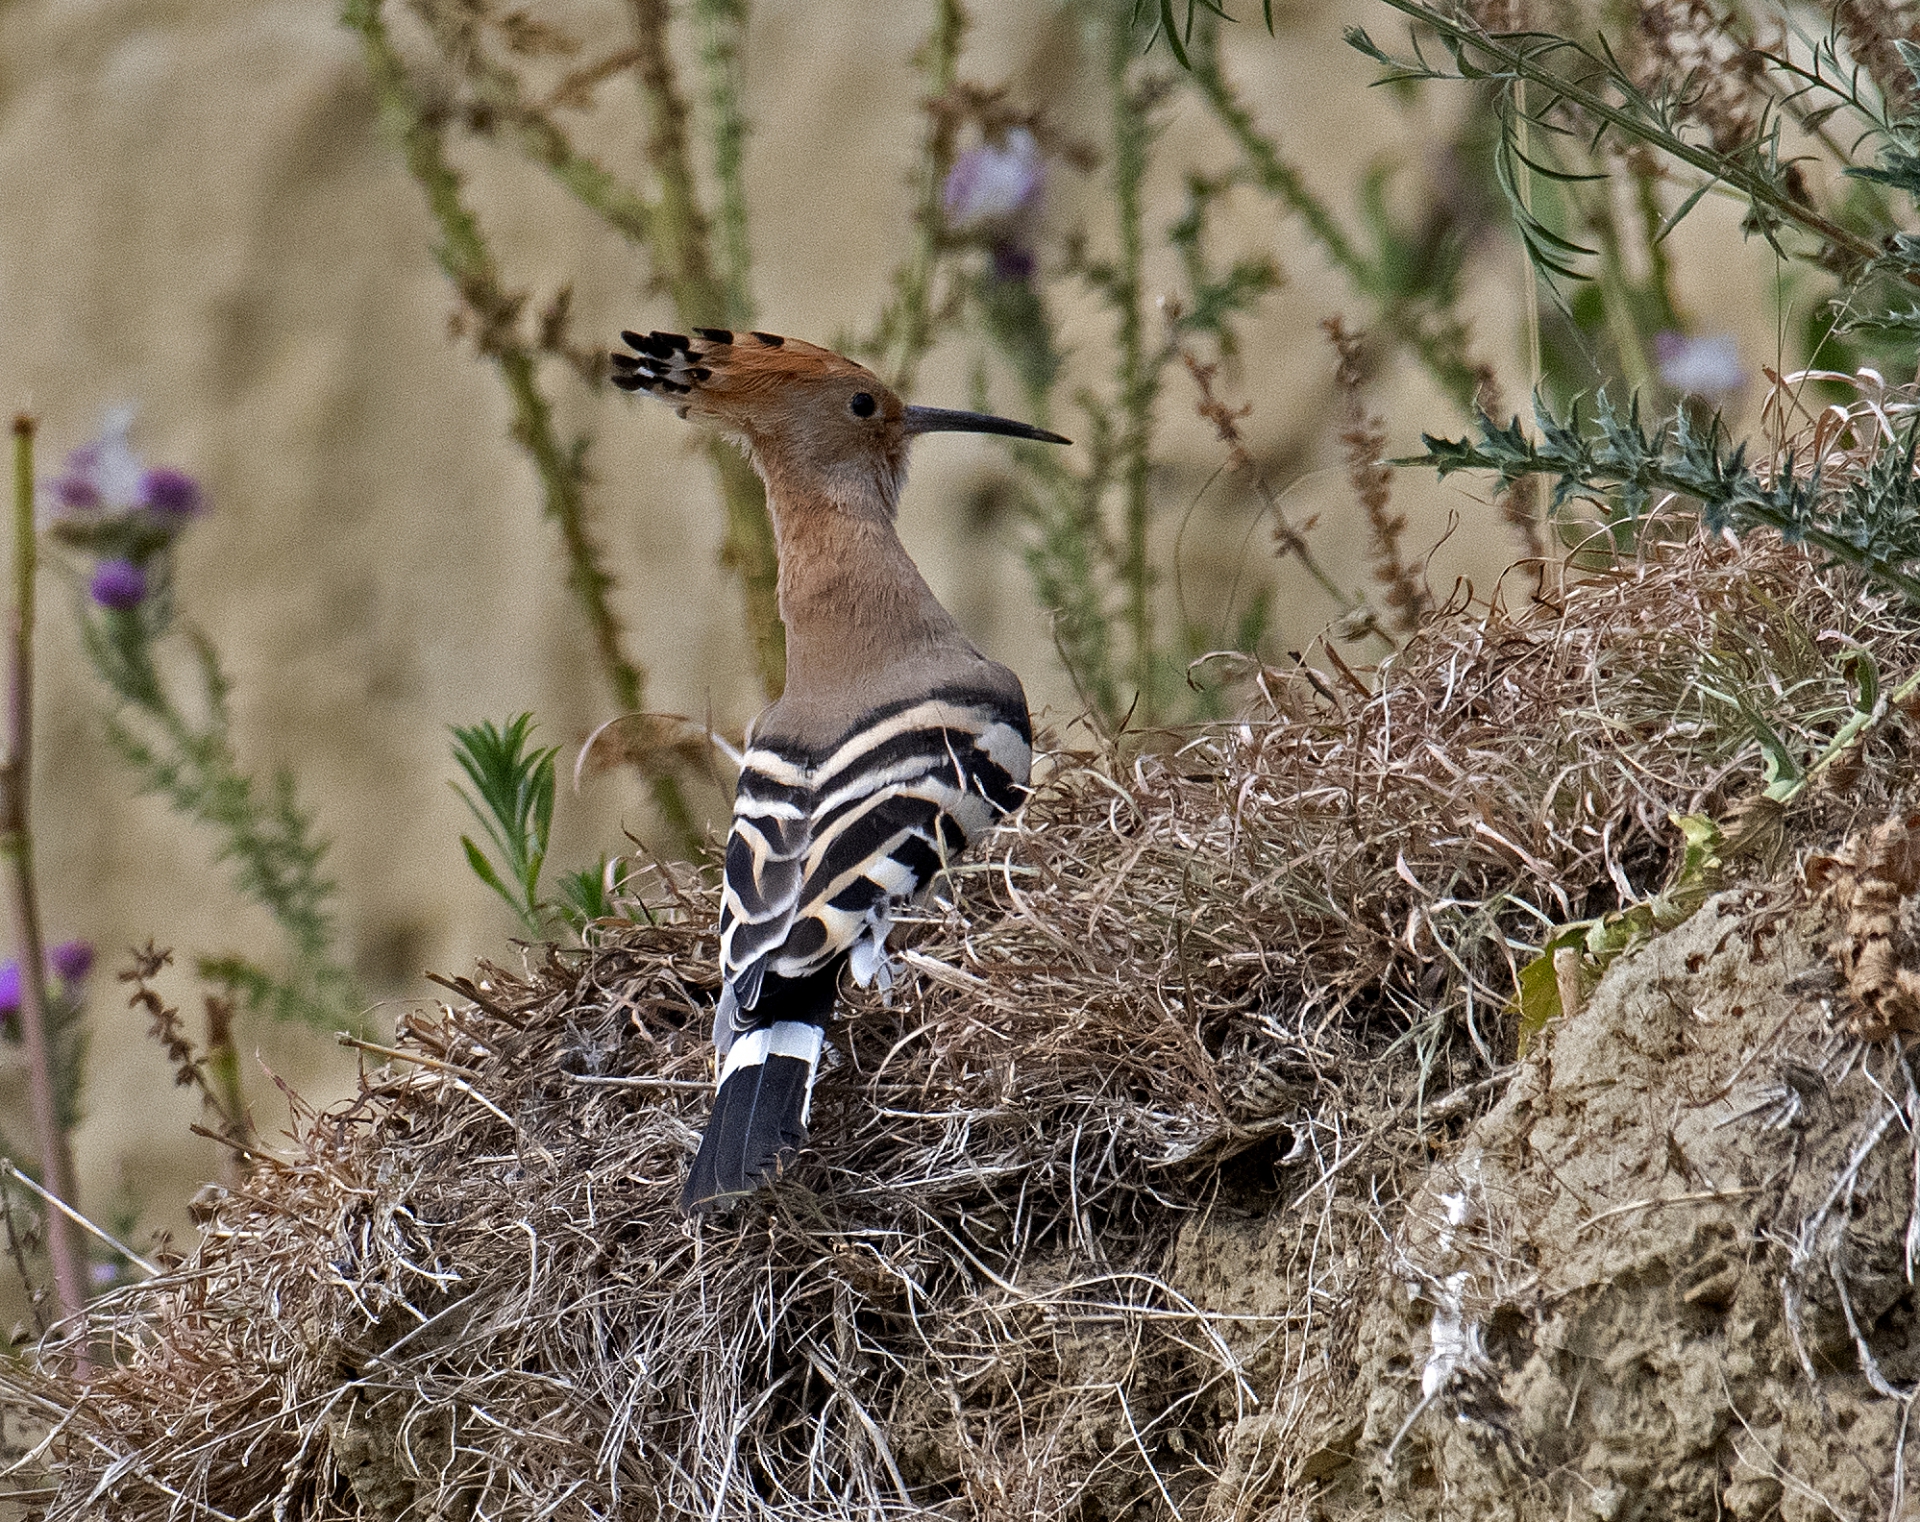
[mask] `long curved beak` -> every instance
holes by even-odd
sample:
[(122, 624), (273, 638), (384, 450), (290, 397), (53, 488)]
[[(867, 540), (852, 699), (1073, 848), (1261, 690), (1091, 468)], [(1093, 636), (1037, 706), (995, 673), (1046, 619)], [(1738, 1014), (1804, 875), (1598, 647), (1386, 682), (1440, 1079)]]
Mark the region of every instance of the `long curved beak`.
[(1022, 423), (990, 415), (966, 411), (909, 405), (904, 413), (905, 431), (910, 436), (939, 431), (969, 432), (1001, 435), (1021, 439), (1065, 445), (1073, 442), (1058, 434)]

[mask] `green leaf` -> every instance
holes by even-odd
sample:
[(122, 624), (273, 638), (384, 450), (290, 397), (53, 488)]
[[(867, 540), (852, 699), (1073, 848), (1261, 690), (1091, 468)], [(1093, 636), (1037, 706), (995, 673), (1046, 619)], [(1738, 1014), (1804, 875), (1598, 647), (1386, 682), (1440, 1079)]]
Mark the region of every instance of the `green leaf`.
[(1720, 182), (1717, 176), (1705, 181), (1685, 198), (1679, 206), (1663, 223), (1652, 240), (1655, 245), (1664, 242), (1667, 237), (1713, 187)]
[(1651, 901), (1653, 927), (1663, 930), (1672, 929), (1689, 917), (1719, 885), (1726, 842), (1724, 832), (1710, 817), (1697, 814), (1683, 815), (1671, 814), (1669, 819), (1683, 834), (1682, 860), (1670, 884)]
[[(532, 935), (546, 930), (539, 881), (549, 845), (556, 788), (555, 767), (556, 748), (532, 747), (533, 715), (524, 712), (498, 727), (488, 722), (454, 729), (453, 756), (470, 783), (472, 791), (453, 784), (491, 841), (499, 860), (497, 867), (471, 839), (462, 837), (470, 865), (483, 882), (508, 901)], [(505, 886), (509, 880), (517, 885), (518, 892)]]
[(1553, 1020), (1563, 1013), (1554, 961), (1555, 952), (1565, 949), (1584, 949), (1589, 922), (1581, 922), (1560, 931), (1545, 943), (1537, 956), (1523, 967), (1519, 975), (1515, 1003), (1519, 1017), (1517, 1055), (1525, 1056), (1533, 1043)]
[(1669, 930), (1684, 922), (1718, 886), (1725, 843), (1724, 832), (1705, 815), (1669, 815), (1683, 839), (1682, 858), (1668, 885), (1653, 897), (1593, 919), (1572, 923), (1557, 930), (1520, 972), (1513, 1008), (1519, 1015), (1517, 1054), (1524, 1057), (1553, 1020), (1564, 1013), (1553, 958), (1557, 951), (1577, 948), (1582, 954), (1582, 983), (1601, 975), (1613, 960), (1655, 932)]
[(1349, 26), (1343, 30), (1343, 39), (1347, 45), (1385, 66), (1398, 68), (1397, 61), (1378, 46), (1363, 27)]
[[(1172, 0), (1159, 0), (1159, 23), (1155, 31), (1165, 37), (1181, 69), (1191, 70), (1191, 63), (1173, 13)], [(1189, 24), (1193, 12), (1189, 7)]]
[(1766, 797), (1775, 798), (1790, 794), (1797, 789), (1802, 773), (1799, 763), (1786, 743), (1763, 717), (1744, 701), (1741, 705), (1742, 714), (1762, 749)]
[(613, 917), (617, 912), (607, 884), (607, 859), (603, 856), (596, 866), (561, 874), (557, 880), (557, 906), (560, 914), (577, 933), (596, 921)]
[(461, 835), (460, 840), (470, 867), (483, 883), (499, 894), (518, 912), (520, 908), (517, 900), (479, 846), (469, 836)]
[(1880, 705), (1880, 677), (1876, 661), (1870, 651), (1860, 646), (1848, 650), (1842, 655), (1840, 664), (1847, 683), (1851, 702), (1856, 714), (1871, 716), (1877, 713)]

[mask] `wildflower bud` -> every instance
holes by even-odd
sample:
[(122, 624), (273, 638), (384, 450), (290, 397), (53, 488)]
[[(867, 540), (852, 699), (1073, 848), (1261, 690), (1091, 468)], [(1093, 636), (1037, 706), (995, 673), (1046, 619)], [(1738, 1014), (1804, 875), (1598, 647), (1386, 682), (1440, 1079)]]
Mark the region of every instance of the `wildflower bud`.
[(57, 478), (52, 485), (53, 498), (61, 511), (68, 513), (88, 513), (98, 510), (101, 505), (101, 497), (97, 484), (82, 474), (66, 473)]
[(23, 999), (21, 970), (17, 961), (9, 960), (0, 965), (0, 1019), (10, 1020), (19, 1014)]
[(143, 567), (124, 559), (108, 559), (100, 562), (96, 568), (90, 584), (90, 592), (94, 601), (101, 606), (118, 611), (128, 611), (138, 606), (148, 594), (148, 578)]
[(139, 505), (156, 517), (169, 522), (181, 521), (198, 514), (203, 504), (202, 491), (197, 481), (182, 471), (169, 467), (156, 467), (145, 470), (141, 480)]
[(993, 272), (995, 278), (1004, 283), (1025, 284), (1031, 281), (1036, 272), (1037, 262), (1032, 252), (1010, 238), (995, 241), (992, 250)]
[(1727, 333), (1690, 337), (1671, 330), (1654, 334), (1655, 358), (1663, 381), (1676, 392), (1718, 402), (1740, 389), (1747, 379), (1734, 334)]
[(968, 231), (985, 224), (1004, 223), (1035, 206), (1041, 189), (1043, 166), (1039, 147), (1032, 133), (1022, 126), (1008, 130), (1003, 145), (983, 144), (960, 156), (949, 173), (943, 187), (943, 206), (948, 223), (957, 231)]
[(95, 952), (90, 942), (83, 939), (75, 939), (52, 946), (48, 953), (48, 962), (53, 971), (64, 981), (75, 985), (85, 980), (94, 964)]

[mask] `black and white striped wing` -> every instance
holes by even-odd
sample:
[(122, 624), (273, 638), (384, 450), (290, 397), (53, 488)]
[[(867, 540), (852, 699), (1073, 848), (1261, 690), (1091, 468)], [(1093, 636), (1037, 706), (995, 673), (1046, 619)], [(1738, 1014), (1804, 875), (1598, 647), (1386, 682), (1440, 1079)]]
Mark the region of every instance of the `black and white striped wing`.
[(769, 961), (785, 942), (801, 899), (810, 834), (813, 795), (805, 759), (768, 747), (751, 747), (743, 757), (725, 859), (720, 923), (722, 987), (715, 1027), (715, 1042), (724, 1057), (737, 1033), (755, 1023), (746, 1013), (756, 1006)]
[[(871, 715), (811, 769), (773, 751), (750, 751), (742, 773), (722, 911), (722, 970), (726, 983), (715, 1039), (730, 1040), (719, 1024), (748, 1029), (766, 975), (797, 982), (823, 971), (845, 954), (859, 984), (886, 977), (885, 944), (895, 912), (925, 891), (939, 871), (1024, 798), (1031, 765), (1031, 731), (1024, 704), (995, 693), (946, 695), (893, 706)], [(787, 814), (808, 795), (804, 822)]]

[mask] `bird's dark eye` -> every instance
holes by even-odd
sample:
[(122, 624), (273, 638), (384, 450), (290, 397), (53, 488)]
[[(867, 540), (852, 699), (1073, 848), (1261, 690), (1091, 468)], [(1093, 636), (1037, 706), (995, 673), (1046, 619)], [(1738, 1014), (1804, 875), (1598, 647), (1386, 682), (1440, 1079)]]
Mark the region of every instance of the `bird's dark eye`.
[(850, 398), (849, 409), (856, 417), (864, 419), (872, 417), (877, 409), (876, 399), (870, 394), (865, 392), (857, 392)]

